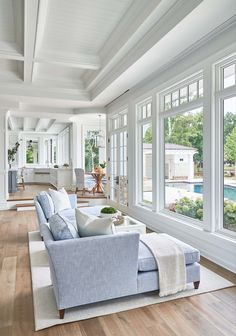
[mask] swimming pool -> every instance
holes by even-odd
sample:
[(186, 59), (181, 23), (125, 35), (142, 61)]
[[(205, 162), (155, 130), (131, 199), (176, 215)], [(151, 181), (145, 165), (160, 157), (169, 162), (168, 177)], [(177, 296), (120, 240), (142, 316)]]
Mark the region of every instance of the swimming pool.
[[(165, 186), (177, 188), (196, 193), (202, 194), (203, 192), (203, 184), (197, 183), (198, 184), (193, 183), (183, 182), (167, 182)], [(236, 201), (236, 187), (229, 186), (225, 186), (224, 189), (224, 197), (230, 200), (235, 201)]]

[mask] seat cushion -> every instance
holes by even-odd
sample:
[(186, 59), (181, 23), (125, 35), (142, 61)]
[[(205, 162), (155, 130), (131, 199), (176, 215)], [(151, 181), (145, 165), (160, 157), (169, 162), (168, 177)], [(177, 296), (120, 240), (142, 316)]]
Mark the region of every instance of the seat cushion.
[[(140, 241), (139, 245), (138, 266), (138, 271), (142, 272), (146, 271), (150, 271), (157, 270), (157, 265), (155, 260), (151, 252), (147, 246), (143, 243)], [(185, 258), (185, 263), (186, 265), (191, 264), (200, 260), (200, 252), (196, 249), (189, 245), (184, 243), (181, 241), (173, 237), (169, 236), (168, 237), (172, 239), (181, 246), (184, 252)]]

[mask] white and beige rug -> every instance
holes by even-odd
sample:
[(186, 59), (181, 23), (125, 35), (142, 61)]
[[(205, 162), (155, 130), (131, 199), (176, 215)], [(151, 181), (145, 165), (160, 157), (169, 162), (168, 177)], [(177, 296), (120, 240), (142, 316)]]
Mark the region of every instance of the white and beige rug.
[(186, 291), (166, 297), (160, 298), (156, 292), (153, 292), (126, 297), (127, 298), (116, 299), (69, 309), (66, 309), (64, 320), (59, 320), (58, 312), (51, 282), (47, 256), (45, 248), (38, 231), (34, 232), (29, 232), (29, 248), (31, 268), (32, 283), (35, 325), (35, 331), (40, 330), (54, 325), (77, 321), (128, 310), (149, 305), (156, 304), (167, 301), (190, 296), (233, 286), (235, 285), (213, 272), (201, 266), (201, 282), (198, 290), (194, 290), (192, 284), (189, 285)]

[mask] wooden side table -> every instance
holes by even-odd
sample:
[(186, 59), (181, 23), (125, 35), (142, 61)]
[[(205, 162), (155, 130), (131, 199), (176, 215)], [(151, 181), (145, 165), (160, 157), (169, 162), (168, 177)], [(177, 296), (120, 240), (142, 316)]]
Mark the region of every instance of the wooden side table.
[(95, 180), (95, 185), (92, 190), (93, 190), (94, 195), (96, 193), (104, 193), (104, 187), (103, 189), (102, 179), (105, 175), (104, 173), (92, 172), (91, 174)]

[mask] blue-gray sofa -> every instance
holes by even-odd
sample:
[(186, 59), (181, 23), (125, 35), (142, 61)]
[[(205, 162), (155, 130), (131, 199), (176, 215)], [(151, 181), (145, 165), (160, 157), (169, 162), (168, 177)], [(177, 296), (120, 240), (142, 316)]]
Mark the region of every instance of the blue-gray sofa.
[[(48, 255), (51, 274), (52, 283), (60, 318), (64, 317), (65, 309), (73, 307), (92, 303), (141, 293), (158, 290), (159, 286), (158, 279), (158, 271), (155, 259), (150, 251), (139, 239), (139, 234), (135, 232), (79, 238), (55, 241), (48, 225), (44, 210), (36, 199), (36, 210), (38, 215), (40, 231), (43, 237)], [(197, 289), (200, 282), (200, 267), (198, 263), (200, 258), (199, 251), (192, 247), (174, 238), (182, 247), (185, 255), (187, 279), (187, 283), (193, 283), (194, 288)], [(72, 219), (74, 210), (71, 209), (65, 213)], [(88, 208), (89, 213), (93, 212), (93, 208)], [(96, 206), (94, 212), (97, 212)]]

